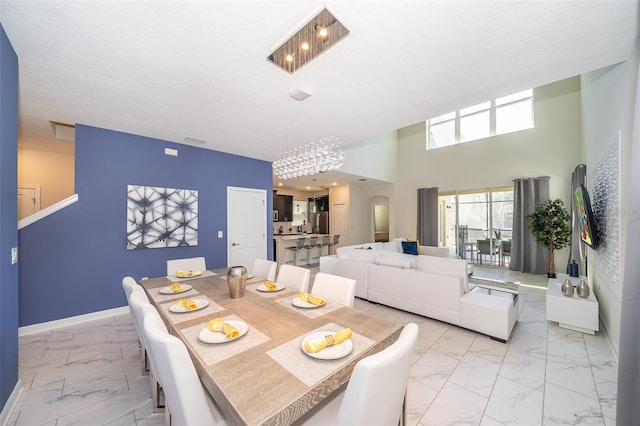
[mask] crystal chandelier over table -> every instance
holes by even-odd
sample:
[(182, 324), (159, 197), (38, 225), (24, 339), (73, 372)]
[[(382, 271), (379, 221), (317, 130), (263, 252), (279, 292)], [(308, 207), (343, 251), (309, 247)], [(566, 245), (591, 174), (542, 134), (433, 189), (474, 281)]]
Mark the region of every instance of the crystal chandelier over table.
[(279, 154), (276, 160), (273, 164), (273, 170), (277, 177), (281, 179), (287, 179), (310, 175), (338, 169), (344, 163), (344, 154), (339, 148), (340, 144), (336, 137), (326, 137), (316, 144), (312, 142)]

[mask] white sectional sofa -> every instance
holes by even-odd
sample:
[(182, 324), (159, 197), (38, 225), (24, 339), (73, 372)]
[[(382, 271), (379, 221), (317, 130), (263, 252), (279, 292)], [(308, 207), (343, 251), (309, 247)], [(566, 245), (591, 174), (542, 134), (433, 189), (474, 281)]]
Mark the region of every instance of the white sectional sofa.
[(450, 251), (446, 248), (420, 246), (420, 255), (402, 254), (401, 238), (387, 243), (372, 243), (338, 248), (336, 255), (320, 257), (320, 271), (350, 278), (356, 280), (356, 297), (364, 299), (439, 320), (483, 333), (502, 341), (507, 341), (515, 324), (517, 313), (517, 294), (506, 293), (469, 287), (467, 264), (465, 260), (448, 257)]

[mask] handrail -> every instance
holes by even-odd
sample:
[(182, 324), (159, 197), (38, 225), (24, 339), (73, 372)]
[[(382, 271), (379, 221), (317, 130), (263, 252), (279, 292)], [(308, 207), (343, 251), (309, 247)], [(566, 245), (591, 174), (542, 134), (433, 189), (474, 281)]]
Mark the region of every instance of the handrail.
[(19, 230), (60, 210), (68, 206), (73, 204), (78, 201), (78, 194), (74, 194), (29, 216), (23, 219), (18, 221), (18, 230)]

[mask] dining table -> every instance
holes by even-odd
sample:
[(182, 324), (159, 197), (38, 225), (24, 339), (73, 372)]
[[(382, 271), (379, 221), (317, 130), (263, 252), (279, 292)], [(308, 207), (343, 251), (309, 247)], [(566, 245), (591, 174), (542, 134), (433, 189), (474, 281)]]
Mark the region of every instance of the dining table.
[[(226, 276), (227, 268), (218, 268), (192, 278), (161, 277), (145, 279), (140, 282), (171, 334), (183, 341), (192, 359), (202, 384), (219, 406), (230, 424), (263, 425), (280, 425), (293, 423), (347, 383), (357, 362), (388, 347), (399, 337), (402, 326), (369, 313), (328, 300), (320, 306), (301, 303), (299, 292), (276, 283), (277, 290), (269, 291), (263, 278), (249, 275), (243, 297), (231, 298)], [(330, 334), (348, 327), (352, 330), (351, 339), (315, 353), (306, 352), (303, 343), (306, 339)], [(224, 333), (212, 332), (206, 325), (215, 317), (238, 328), (240, 337), (228, 340)], [(188, 312), (179, 302), (185, 299), (195, 302), (198, 308)], [(170, 285), (177, 282), (184, 291), (179, 293), (172, 292)]]

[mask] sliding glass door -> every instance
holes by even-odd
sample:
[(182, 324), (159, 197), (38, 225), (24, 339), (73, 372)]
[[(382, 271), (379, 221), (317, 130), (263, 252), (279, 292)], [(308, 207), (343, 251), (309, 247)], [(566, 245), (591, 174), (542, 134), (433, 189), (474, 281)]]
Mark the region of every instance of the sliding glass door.
[(507, 266), (510, 258), (510, 247), (512, 231), (513, 213), (513, 189), (509, 187), (469, 190), (461, 190), (440, 193), (439, 197), (440, 211), (439, 217), (440, 237), (440, 245), (448, 247), (461, 257), (476, 263), (494, 266)]

